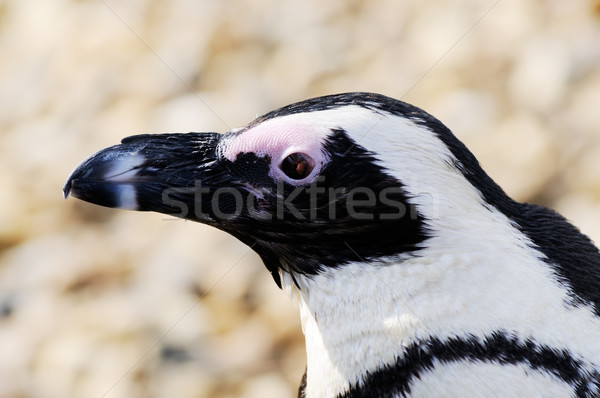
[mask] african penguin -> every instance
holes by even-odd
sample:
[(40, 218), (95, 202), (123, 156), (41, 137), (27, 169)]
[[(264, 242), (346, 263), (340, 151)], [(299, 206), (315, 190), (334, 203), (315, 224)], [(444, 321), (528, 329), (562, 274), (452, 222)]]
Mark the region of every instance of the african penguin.
[(298, 302), (306, 342), (307, 367), (298, 396), (308, 397), (600, 397), (600, 255), (593, 243), (560, 215), (546, 208), (514, 201), (482, 170), (473, 154), (438, 120), (414, 106), (374, 93), (348, 93), (315, 98), (280, 108), (228, 133), (182, 133), (131, 136), (85, 160), (68, 178), (63, 193), (103, 206), (164, 213), (212, 225), (233, 235), (257, 252), (277, 283)]

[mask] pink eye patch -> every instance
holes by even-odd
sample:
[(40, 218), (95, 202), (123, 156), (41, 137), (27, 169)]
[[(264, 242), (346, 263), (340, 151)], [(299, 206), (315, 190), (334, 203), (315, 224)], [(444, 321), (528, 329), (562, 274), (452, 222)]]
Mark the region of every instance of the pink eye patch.
[(224, 142), (221, 152), (224, 157), (233, 162), (240, 153), (253, 153), (260, 157), (267, 156), (271, 157), (271, 172), (281, 173), (280, 166), (288, 156), (297, 153), (308, 154), (314, 163), (313, 173), (318, 171), (326, 160), (322, 148), (323, 141), (331, 133), (328, 129), (306, 123), (291, 123), (280, 118), (276, 118), (251, 128)]

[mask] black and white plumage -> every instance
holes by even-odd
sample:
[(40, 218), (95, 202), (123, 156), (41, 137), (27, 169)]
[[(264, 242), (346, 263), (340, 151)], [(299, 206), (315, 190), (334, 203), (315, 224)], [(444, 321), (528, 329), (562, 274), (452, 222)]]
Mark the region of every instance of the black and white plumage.
[(102, 150), (81, 164), (68, 179), (63, 192), (90, 202), (106, 206), (165, 213), (213, 225), (245, 242), (260, 255), (276, 282), (298, 301), (306, 343), (308, 365), (299, 394), (306, 397), (600, 397), (600, 254), (590, 240), (558, 214), (543, 207), (515, 202), (482, 170), (473, 154), (439, 121), (416, 107), (377, 94), (348, 93), (311, 99), (270, 112), (247, 125), (223, 135), (208, 133), (142, 135), (125, 138), (121, 144)]

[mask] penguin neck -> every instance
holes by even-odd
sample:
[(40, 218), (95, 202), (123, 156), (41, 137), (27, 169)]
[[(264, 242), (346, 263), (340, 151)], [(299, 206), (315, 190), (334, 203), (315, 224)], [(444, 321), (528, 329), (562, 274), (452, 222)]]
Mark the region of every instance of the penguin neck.
[[(423, 291), (431, 289), (436, 282), (424, 276), (414, 267), (402, 268), (404, 263), (376, 266), (357, 264), (346, 264), (342, 269), (334, 269), (310, 276), (296, 276), (296, 283), (289, 276), (283, 275), (283, 285), (299, 307), (303, 331), (306, 339), (307, 365), (307, 376), (306, 397), (328, 396), (333, 398), (361, 380), (363, 376), (397, 360), (404, 347), (424, 332), (427, 321), (413, 311), (411, 302), (406, 298), (423, 296)], [(436, 316), (438, 311), (433, 311), (426, 316)]]

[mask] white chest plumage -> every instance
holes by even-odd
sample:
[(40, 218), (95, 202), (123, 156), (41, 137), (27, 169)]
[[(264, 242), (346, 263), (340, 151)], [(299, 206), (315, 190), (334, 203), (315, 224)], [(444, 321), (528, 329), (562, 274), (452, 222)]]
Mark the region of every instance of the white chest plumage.
[[(600, 340), (593, 335), (600, 329), (600, 321), (589, 308), (570, 306), (567, 292), (559, 287), (545, 269), (534, 261), (517, 263), (515, 258), (508, 258), (505, 264), (483, 253), (479, 256), (442, 257), (436, 264), (410, 260), (397, 264), (350, 264), (341, 271), (326, 272), (308, 281), (302, 280), (300, 292), (292, 284), (289, 288), (299, 301), (303, 330), (306, 337), (308, 363), (306, 397), (334, 397), (347, 390), (350, 385), (360, 384), (367, 375), (386, 365), (394, 364), (407, 346), (432, 336), (441, 340), (457, 336), (484, 338), (498, 331), (505, 331), (525, 339), (535, 339), (536, 343), (561, 350), (566, 349), (576, 358), (600, 358)], [(445, 391), (445, 395), (454, 397), (479, 396), (513, 397), (522, 396), (570, 396), (573, 388), (542, 369), (536, 371), (524, 364), (504, 365), (466, 360), (441, 363), (424, 372), (411, 384), (412, 396), (439, 396), (436, 392)], [(528, 388), (539, 393), (520, 395)], [(519, 277), (510, 276), (510, 272), (519, 272)], [(512, 380), (510, 389), (505, 388), (508, 380)], [(593, 368), (595, 364), (590, 362), (585, 365)]]

